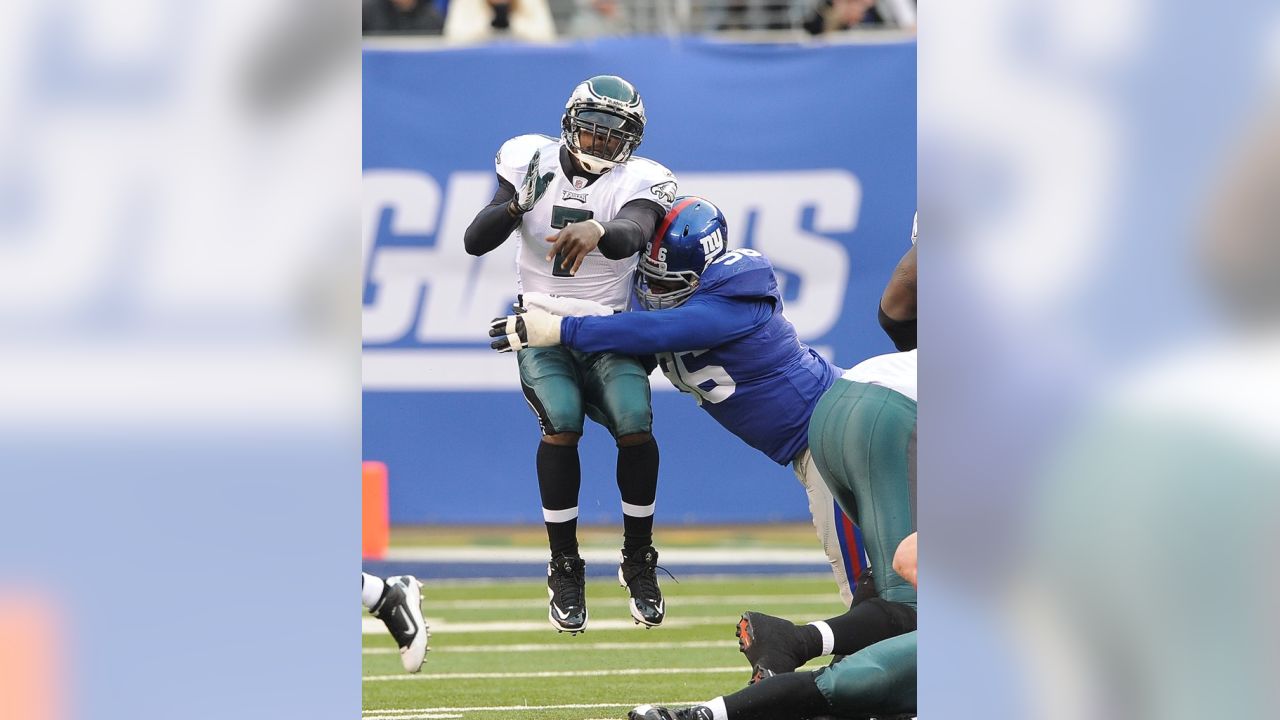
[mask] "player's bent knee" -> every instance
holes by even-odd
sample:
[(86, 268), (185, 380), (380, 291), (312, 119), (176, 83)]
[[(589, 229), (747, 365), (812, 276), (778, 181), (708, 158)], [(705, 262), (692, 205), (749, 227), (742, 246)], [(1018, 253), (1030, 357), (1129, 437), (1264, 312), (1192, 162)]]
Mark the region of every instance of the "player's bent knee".
[(548, 444), (558, 446), (569, 446), (567, 447), (577, 446), (582, 434), (570, 432), (559, 433), (544, 435), (542, 441)]
[(641, 444), (648, 441), (651, 437), (652, 421), (652, 414), (647, 404), (636, 403), (634, 407), (615, 408), (609, 415), (609, 424), (619, 447), (624, 446), (623, 438), (643, 438), (636, 440), (627, 440), (632, 444)]
[(645, 444), (653, 439), (652, 434), (648, 432), (642, 432), (619, 436), (616, 440), (618, 447), (631, 447)]

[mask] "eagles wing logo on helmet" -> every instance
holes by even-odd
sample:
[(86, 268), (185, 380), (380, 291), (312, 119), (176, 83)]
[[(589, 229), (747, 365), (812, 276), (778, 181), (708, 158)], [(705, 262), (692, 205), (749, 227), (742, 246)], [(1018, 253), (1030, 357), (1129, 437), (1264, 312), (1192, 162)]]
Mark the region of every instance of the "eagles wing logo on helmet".
[(677, 190), (677, 184), (673, 181), (666, 181), (652, 186), (650, 190), (651, 194), (665, 202), (665, 204), (670, 205), (674, 202)]
[(634, 151), (641, 143), (646, 119), (643, 102), (638, 92), (629, 82), (617, 76), (603, 75), (593, 77), (581, 83), (575, 88), (566, 104), (562, 124), (562, 136), (568, 150), (578, 163), (590, 173), (601, 174), (630, 159)]

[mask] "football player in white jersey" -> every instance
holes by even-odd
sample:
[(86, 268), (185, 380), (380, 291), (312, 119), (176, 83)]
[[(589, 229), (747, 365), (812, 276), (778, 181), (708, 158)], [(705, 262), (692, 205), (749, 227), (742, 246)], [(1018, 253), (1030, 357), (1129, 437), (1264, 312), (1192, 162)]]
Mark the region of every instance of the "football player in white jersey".
[[(495, 160), (499, 186), (492, 201), (477, 215), (464, 236), (467, 253), (478, 256), (493, 250), (514, 235), (517, 243), (517, 284), (524, 303), (549, 309), (575, 307), (575, 314), (620, 312), (627, 309), (639, 254), (677, 196), (675, 176), (662, 165), (633, 155), (643, 136), (647, 117), (640, 95), (627, 80), (603, 74), (579, 83), (567, 102), (559, 138), (533, 134), (515, 137), (502, 145)], [(522, 389), (540, 424), (542, 435), (535, 462), (552, 559), (548, 568), (549, 618), (556, 630), (578, 633), (587, 626), (584, 570), (576, 535), (581, 474), (577, 448), (586, 415), (607, 428), (618, 446), (617, 478), (624, 519), (624, 542), (618, 580), (628, 590), (631, 617), (648, 627), (661, 624), (666, 612), (656, 575), (658, 554), (652, 540), (659, 452), (651, 433), (652, 417), (648, 371), (636, 357), (613, 353), (585, 353), (558, 347), (522, 349), (517, 356)]]

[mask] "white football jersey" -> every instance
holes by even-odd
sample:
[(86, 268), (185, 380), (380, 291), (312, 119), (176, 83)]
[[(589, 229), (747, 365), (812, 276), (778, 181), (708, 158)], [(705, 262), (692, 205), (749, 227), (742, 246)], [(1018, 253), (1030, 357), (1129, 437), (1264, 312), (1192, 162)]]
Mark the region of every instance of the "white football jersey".
[(517, 278), (520, 292), (539, 292), (594, 301), (620, 311), (627, 309), (640, 253), (621, 260), (609, 260), (597, 248), (586, 257), (576, 275), (571, 276), (555, 262), (544, 259), (552, 244), (546, 240), (570, 223), (593, 219), (601, 223), (612, 220), (621, 207), (632, 200), (647, 198), (669, 211), (677, 193), (676, 177), (660, 164), (636, 156), (587, 184), (588, 177), (567, 177), (559, 159), (562, 142), (547, 135), (521, 135), (506, 142), (495, 159), (497, 173), (519, 190), (525, 178), (529, 162), (535, 152), (540, 152), (539, 174), (555, 173), (545, 193), (517, 225)]
[(843, 379), (886, 387), (899, 393), (913, 400), (917, 400), (917, 351), (913, 349), (909, 351), (893, 353), (873, 357), (865, 360), (843, 374)]

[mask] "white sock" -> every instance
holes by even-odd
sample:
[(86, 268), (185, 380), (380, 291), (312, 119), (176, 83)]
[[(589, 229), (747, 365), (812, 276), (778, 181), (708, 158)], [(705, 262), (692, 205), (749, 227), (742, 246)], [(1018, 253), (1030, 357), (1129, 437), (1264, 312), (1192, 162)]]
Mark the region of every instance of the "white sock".
[(729, 720), (727, 711), (723, 697), (718, 697), (704, 704), (704, 706), (711, 710), (713, 714), (713, 720)]
[(371, 609), (377, 604), (381, 597), (384, 590), (385, 584), (381, 578), (362, 572), (362, 603), (367, 609)]
[(807, 623), (817, 628), (821, 635), (822, 639), (822, 647), (821, 656), (832, 655), (834, 647), (834, 633), (826, 621), (815, 621)]

